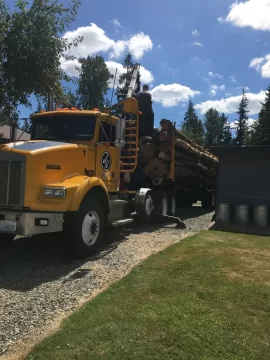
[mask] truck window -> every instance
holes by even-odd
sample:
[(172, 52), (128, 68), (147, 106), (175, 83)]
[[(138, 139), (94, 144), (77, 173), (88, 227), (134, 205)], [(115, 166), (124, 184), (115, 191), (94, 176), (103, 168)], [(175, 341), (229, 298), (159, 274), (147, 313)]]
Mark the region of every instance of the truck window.
[(102, 121), (100, 121), (101, 126), (100, 124), (99, 137), (98, 142), (102, 142), (102, 143), (110, 141), (112, 143), (114, 143), (116, 134), (116, 126), (112, 124)]
[(60, 116), (45, 116), (34, 118), (32, 121), (32, 129), (31, 140), (47, 140), (70, 141), (74, 140), (79, 141), (89, 141), (93, 139), (96, 125), (96, 116), (80, 115), (62, 115)]

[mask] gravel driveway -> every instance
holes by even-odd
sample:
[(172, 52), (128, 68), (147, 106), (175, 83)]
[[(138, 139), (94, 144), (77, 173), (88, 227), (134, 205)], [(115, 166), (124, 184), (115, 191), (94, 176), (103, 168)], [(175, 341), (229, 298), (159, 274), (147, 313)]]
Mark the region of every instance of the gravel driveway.
[(0, 250), (0, 356), (15, 359), (19, 356), (11, 356), (11, 352), (16, 351), (26, 343), (44, 333), (44, 326), (50, 325), (58, 318), (75, 309), (82, 298), (91, 296), (111, 283), (121, 278), (136, 265), (150, 255), (180, 240), (189, 234), (209, 227), (213, 213), (206, 213), (199, 207), (194, 207), (190, 209), (181, 209), (178, 213), (188, 227), (188, 231), (176, 229), (174, 225), (167, 225), (160, 228), (156, 225), (131, 225), (123, 229), (112, 230), (107, 235), (106, 244), (97, 256), (84, 260), (71, 260), (63, 249), (63, 243), (55, 236), (24, 238), (16, 240), (9, 249)]

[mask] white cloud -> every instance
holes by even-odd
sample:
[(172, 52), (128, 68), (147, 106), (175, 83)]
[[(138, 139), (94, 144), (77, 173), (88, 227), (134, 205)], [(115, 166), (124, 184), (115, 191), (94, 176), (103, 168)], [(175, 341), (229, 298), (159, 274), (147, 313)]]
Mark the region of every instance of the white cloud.
[(114, 26), (118, 28), (121, 27), (122, 27), (122, 26), (118, 20), (119, 19), (114, 18), (116, 19), (114, 19), (110, 21)]
[(190, 45), (194, 46), (203, 47), (204, 45), (202, 43), (198, 42), (194, 42)]
[[(61, 66), (62, 68), (69, 76), (78, 77), (78, 70), (76, 70), (76, 67), (80, 68), (80, 65), (77, 60), (71, 60), (67, 61), (65, 60), (61, 60)], [(108, 69), (112, 75), (116, 75), (115, 74), (117, 68), (116, 83), (116, 87), (118, 84), (119, 76), (125, 72), (126, 71), (121, 64), (110, 60), (106, 62)], [(154, 78), (152, 72), (148, 70), (144, 67), (140, 65), (141, 82), (147, 84), (151, 84), (154, 80)], [(113, 78), (110, 83), (110, 87), (112, 87), (114, 82)]]
[(215, 84), (211, 84), (210, 87), (215, 90), (224, 90), (225, 89), (225, 85), (221, 85), (221, 86)]
[(69, 50), (67, 52), (68, 55), (72, 55), (77, 58), (82, 57), (92, 56), (101, 53), (109, 53), (109, 59), (118, 58), (128, 51), (132, 54), (135, 59), (138, 60), (143, 56), (145, 52), (152, 50), (153, 44), (149, 36), (144, 34), (143, 32), (138, 33), (132, 36), (127, 40), (121, 40), (115, 41), (109, 38), (105, 33), (105, 31), (92, 22), (90, 26), (80, 27), (73, 31), (67, 32), (64, 36), (64, 38), (67, 38), (71, 43), (75, 37), (80, 36), (84, 38), (81, 44), (80, 42), (77, 47), (73, 47)]
[(155, 87), (151, 90), (152, 97), (154, 101), (162, 104), (162, 106), (167, 107), (171, 107), (176, 106), (181, 102), (186, 101), (191, 97), (193, 97), (201, 92), (193, 90), (188, 87), (179, 84), (173, 83), (175, 84), (169, 84), (167, 85), (161, 84)]
[(145, 52), (148, 51), (152, 50), (153, 46), (153, 45), (152, 41), (148, 35), (146, 35), (142, 32), (131, 37), (129, 41), (128, 40), (127, 45), (129, 52), (135, 57), (133, 58), (138, 59), (142, 58)]
[[(223, 112), (227, 114), (234, 113), (238, 110), (238, 107), (242, 97), (242, 95), (237, 95), (239, 96), (235, 96), (227, 98), (223, 98), (219, 100), (209, 100), (195, 105), (195, 108), (200, 111), (201, 114), (203, 114), (211, 108), (216, 108), (219, 112)], [(251, 93), (246, 93), (247, 98), (249, 102), (248, 108), (250, 111), (250, 115), (256, 114), (260, 111), (261, 107), (261, 102), (263, 102), (265, 97), (265, 93), (266, 92), (262, 91), (257, 94)]]
[(254, 124), (257, 120), (250, 118), (249, 118), (247, 122), (247, 125), (250, 126), (254, 125)]
[(216, 95), (218, 90), (223, 90), (225, 89), (225, 85), (221, 85), (221, 86), (215, 84), (211, 84), (210, 86), (209, 95), (212, 96), (212, 97)]
[(113, 24), (115, 32), (117, 32), (117, 33), (121, 31), (119, 30), (123, 27), (122, 26), (118, 19), (115, 18), (109, 21), (112, 25)]
[(158, 49), (161, 49), (162, 47), (161, 43), (160, 45), (159, 43), (157, 46)]
[(255, 58), (252, 60), (251, 61), (249, 67), (251, 68), (255, 68), (256, 70), (256, 71), (260, 72), (262, 77), (265, 78), (270, 78), (270, 54), (269, 54), (264, 57)]
[(253, 67), (257, 70), (260, 70), (261, 66), (261, 65), (265, 60), (265, 58), (263, 57), (258, 57), (260, 58), (255, 58), (251, 60), (249, 67)]
[(78, 77), (78, 71), (76, 68), (78, 67), (79, 69), (81, 65), (79, 63), (76, 59), (74, 60), (65, 60), (63, 57), (61, 60), (60, 58), (61, 67), (66, 74), (72, 77)]
[(219, 17), (219, 21), (221, 22), (225, 21), (241, 28), (250, 27), (256, 30), (270, 30), (270, 20), (269, 22), (270, 14), (270, 0), (249, 0), (247, 1), (240, 1), (242, 2), (237, 1), (233, 3), (230, 7), (229, 13), (225, 19)]
[(238, 82), (236, 80), (236, 76), (235, 75), (231, 75), (230, 78), (230, 80), (234, 83)]
[(223, 77), (223, 76), (217, 73), (209, 72), (208, 71), (208, 75), (213, 78), (217, 78), (222, 79)]
[(197, 29), (195, 29), (192, 31), (192, 35), (195, 37), (196, 36), (200, 36), (200, 34)]

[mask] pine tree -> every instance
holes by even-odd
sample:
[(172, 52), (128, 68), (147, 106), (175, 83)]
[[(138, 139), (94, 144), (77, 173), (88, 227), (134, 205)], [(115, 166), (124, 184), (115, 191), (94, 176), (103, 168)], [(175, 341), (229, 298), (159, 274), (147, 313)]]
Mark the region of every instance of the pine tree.
[(78, 97), (76, 93), (74, 93), (70, 90), (69, 90), (66, 95), (66, 100), (69, 105), (72, 106), (76, 107), (78, 102)]
[(85, 59), (80, 59), (81, 67), (79, 71), (78, 88), (77, 92), (78, 98), (78, 104), (81, 108), (86, 109), (91, 109), (96, 108), (103, 109), (105, 102), (105, 96), (109, 88), (109, 83), (112, 78), (112, 76), (108, 69), (103, 57), (99, 56), (91, 57), (89, 56)]
[(232, 141), (233, 139), (232, 134), (230, 129), (230, 125), (228, 123), (228, 116), (227, 118), (223, 112), (221, 116), (220, 115), (220, 120), (222, 128), (220, 136), (219, 145), (228, 146), (232, 145)]
[(202, 120), (198, 119), (197, 128), (196, 126), (195, 132), (195, 136), (194, 138), (196, 143), (200, 145), (204, 145), (205, 139), (205, 133), (204, 126)]
[(249, 113), (248, 106), (248, 100), (245, 93), (245, 91), (243, 88), (242, 93), (242, 98), (239, 105), (237, 115), (238, 113), (238, 125), (236, 137), (236, 143), (240, 146), (241, 146), (245, 145), (246, 141), (247, 131), (248, 129), (247, 124), (248, 118), (247, 114)]
[(217, 110), (212, 108), (206, 112), (205, 117), (205, 124), (206, 134), (205, 139), (207, 147), (208, 146), (215, 146), (220, 145), (222, 135), (224, 118), (219, 116), (219, 114)]
[(24, 122), (22, 127), (21, 128), (22, 131), (27, 133), (31, 133), (32, 127), (32, 125), (30, 119), (24, 119)]
[(128, 88), (130, 84), (135, 64), (132, 59), (132, 55), (129, 53), (128, 53), (125, 58), (122, 64), (124, 69), (126, 69), (126, 72), (125, 72), (119, 76), (119, 85), (123, 85), (117, 87), (116, 94), (119, 101), (125, 98), (128, 91)]
[(257, 145), (270, 145), (270, 85), (269, 85), (266, 91), (265, 95), (265, 101), (266, 102), (262, 103), (262, 107), (258, 117), (258, 121), (257, 122), (254, 126), (254, 131), (253, 135), (251, 135), (252, 140), (252, 144)]
[(192, 101), (190, 99), (188, 106), (188, 108), (185, 114), (183, 122), (181, 127), (181, 131), (188, 137), (192, 140), (199, 144), (203, 144), (204, 140), (204, 129), (202, 121), (198, 119), (198, 117), (196, 114), (194, 106)]

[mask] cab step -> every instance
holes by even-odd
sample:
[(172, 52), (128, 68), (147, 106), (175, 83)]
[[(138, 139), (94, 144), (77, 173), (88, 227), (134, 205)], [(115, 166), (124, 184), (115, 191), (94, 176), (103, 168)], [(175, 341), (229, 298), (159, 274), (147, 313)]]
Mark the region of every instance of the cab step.
[(115, 227), (123, 226), (127, 224), (133, 223), (134, 221), (134, 219), (130, 218), (126, 218), (128, 219), (121, 219), (112, 221), (112, 226)]

